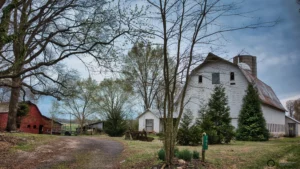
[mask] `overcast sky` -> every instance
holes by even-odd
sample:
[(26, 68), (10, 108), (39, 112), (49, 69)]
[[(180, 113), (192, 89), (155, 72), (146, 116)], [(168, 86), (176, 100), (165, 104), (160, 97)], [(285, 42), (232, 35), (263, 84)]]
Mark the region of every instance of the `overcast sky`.
[[(300, 11), (299, 13), (300, 5), (294, 0), (246, 0), (244, 3), (244, 10), (255, 9), (260, 9), (251, 15), (272, 20), (278, 18), (282, 19), (275, 27), (267, 28), (262, 28), (251, 30), (244, 30), (236, 32), (231, 32), (226, 34), (227, 43), (224, 46), (222, 51), (214, 53), (225, 58), (231, 58), (243, 51), (242, 54), (256, 55), (258, 64), (258, 78), (273, 88), (274, 91), (285, 107), (285, 100), (300, 98)], [(65, 61), (69, 66), (78, 69), (81, 75), (88, 76), (87, 71), (79, 60), (70, 59)], [(43, 114), (48, 115), (48, 112), (51, 106), (51, 102), (49, 98), (46, 98), (39, 100), (38, 105)], [(99, 81), (104, 78), (110, 76), (109, 74), (104, 73), (93, 75), (93, 77)], [(227, 20), (225, 21), (234, 24), (240, 21), (237, 20)]]

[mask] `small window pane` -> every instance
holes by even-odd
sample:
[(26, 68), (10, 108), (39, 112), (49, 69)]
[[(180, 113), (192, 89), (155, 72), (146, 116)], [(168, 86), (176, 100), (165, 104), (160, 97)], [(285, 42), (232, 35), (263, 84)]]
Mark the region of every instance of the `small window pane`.
[(198, 79), (198, 83), (202, 83), (202, 75), (199, 75)]
[(219, 73), (212, 73), (212, 84), (220, 84), (220, 77)]
[(235, 77), (234, 72), (231, 72), (230, 75), (230, 80), (235, 80)]

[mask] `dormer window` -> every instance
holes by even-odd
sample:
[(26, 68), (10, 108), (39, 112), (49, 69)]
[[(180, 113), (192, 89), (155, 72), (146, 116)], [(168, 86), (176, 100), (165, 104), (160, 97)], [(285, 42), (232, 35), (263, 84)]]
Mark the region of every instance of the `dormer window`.
[(198, 83), (202, 83), (202, 75), (199, 75), (198, 78)]
[(231, 72), (230, 75), (230, 80), (233, 81), (235, 80), (235, 77), (234, 72)]

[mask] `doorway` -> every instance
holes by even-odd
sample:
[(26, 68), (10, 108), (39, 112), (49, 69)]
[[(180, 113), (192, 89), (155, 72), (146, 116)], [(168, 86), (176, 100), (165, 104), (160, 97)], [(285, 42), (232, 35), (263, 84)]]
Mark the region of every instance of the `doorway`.
[(296, 135), (296, 123), (288, 123), (289, 137), (295, 137)]
[(154, 124), (154, 120), (152, 119), (146, 119), (146, 131), (148, 132), (152, 132), (153, 130), (154, 125), (152, 124)]
[(43, 132), (43, 125), (39, 125), (39, 134), (42, 134)]

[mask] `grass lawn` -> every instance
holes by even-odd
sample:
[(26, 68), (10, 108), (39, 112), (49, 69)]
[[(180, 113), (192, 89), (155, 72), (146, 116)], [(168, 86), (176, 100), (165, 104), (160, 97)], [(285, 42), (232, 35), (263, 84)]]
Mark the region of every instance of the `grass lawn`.
[[(210, 145), (206, 153), (206, 161), (209, 165), (209, 168), (268, 168), (267, 163), (269, 159), (270, 160), (274, 160), (277, 165), (274, 167), (268, 167), (271, 168), (300, 168), (300, 137), (295, 138), (281, 138), (272, 140), (265, 142), (254, 142), (234, 141), (230, 144), (218, 145)], [(157, 153), (162, 146), (163, 146), (162, 142), (156, 139), (152, 142), (132, 141), (128, 141), (123, 138), (114, 138), (114, 139), (123, 143), (126, 149), (122, 155), (122, 159), (126, 160), (121, 164), (121, 168), (137, 168), (150, 167), (161, 162), (162, 161), (157, 160)], [(201, 152), (201, 146), (177, 146), (180, 150), (184, 149), (195, 150)]]

